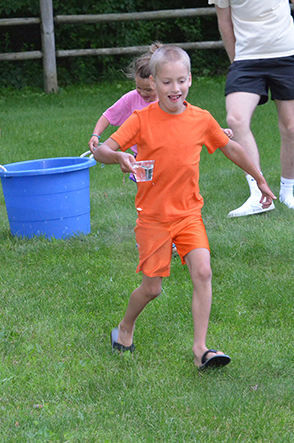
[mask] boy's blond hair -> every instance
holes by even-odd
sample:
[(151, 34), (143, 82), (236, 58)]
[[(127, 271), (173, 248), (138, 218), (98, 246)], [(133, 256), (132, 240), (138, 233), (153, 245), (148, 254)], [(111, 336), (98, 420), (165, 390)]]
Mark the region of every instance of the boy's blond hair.
[(164, 64), (170, 62), (175, 62), (180, 61), (187, 67), (189, 74), (191, 70), (191, 63), (189, 55), (183, 49), (178, 46), (174, 45), (163, 45), (157, 49), (153, 54), (150, 61), (150, 66), (151, 74), (155, 79), (158, 69)]

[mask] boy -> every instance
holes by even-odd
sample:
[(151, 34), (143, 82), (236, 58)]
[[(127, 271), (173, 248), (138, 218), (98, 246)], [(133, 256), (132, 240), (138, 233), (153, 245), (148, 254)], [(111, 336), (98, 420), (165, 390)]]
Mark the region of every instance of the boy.
[(200, 369), (212, 367), (224, 366), (230, 362), (230, 357), (219, 351), (209, 349), (205, 346), (211, 303), (211, 280), (210, 253), (208, 241), (201, 215), (203, 200), (199, 192), (199, 165), (201, 148), (204, 143), (211, 154), (218, 148), (232, 161), (255, 178), (260, 188), (264, 207), (268, 207), (275, 197), (269, 188), (264, 178), (255, 167), (241, 146), (229, 139), (209, 112), (193, 106), (185, 101), (191, 84), (190, 60), (188, 54), (179, 47), (171, 45), (162, 45), (152, 56), (150, 64), (152, 74), (150, 78), (151, 84), (157, 90), (159, 101), (140, 111), (135, 111), (123, 125), (103, 144), (94, 153), (95, 160), (104, 163), (118, 163), (124, 173), (135, 172), (132, 166), (134, 160), (132, 155), (125, 152), (129, 147), (136, 143), (138, 148), (137, 160), (155, 160), (152, 181), (138, 183), (138, 189), (135, 201), (138, 213), (137, 225), (135, 231), (139, 254), (139, 261), (137, 272), (142, 271), (142, 283), (131, 295), (124, 318), (111, 334), (112, 347), (123, 351), (134, 351), (133, 336), (136, 318), (150, 301), (160, 294), (163, 277), (169, 276), (172, 241), (176, 244), (177, 250), (183, 264), (187, 264), (193, 285), (192, 311), (194, 326), (194, 338), (193, 349), (195, 365)]

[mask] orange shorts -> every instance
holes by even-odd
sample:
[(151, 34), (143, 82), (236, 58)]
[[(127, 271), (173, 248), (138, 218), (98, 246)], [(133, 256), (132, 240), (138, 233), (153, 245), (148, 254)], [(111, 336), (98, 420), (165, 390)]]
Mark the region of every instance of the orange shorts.
[(139, 263), (136, 272), (142, 271), (146, 276), (153, 277), (159, 276), (166, 277), (170, 275), (170, 268), (172, 249), (172, 243), (175, 243), (179, 255), (183, 264), (185, 264), (185, 257), (192, 249), (203, 248), (210, 250), (205, 227), (203, 223), (201, 214), (186, 217), (180, 220), (164, 223), (148, 220), (137, 219), (137, 225), (135, 228), (136, 238), (139, 254)]

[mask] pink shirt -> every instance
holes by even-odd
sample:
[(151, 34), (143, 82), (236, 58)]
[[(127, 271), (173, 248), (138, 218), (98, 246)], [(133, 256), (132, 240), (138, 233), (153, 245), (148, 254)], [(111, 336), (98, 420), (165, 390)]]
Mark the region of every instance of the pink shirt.
[[(108, 120), (111, 125), (115, 126), (119, 126), (136, 110), (140, 110), (148, 106), (152, 102), (146, 102), (135, 89), (125, 94), (116, 102), (102, 114)], [(136, 145), (130, 147), (134, 153), (137, 154), (137, 149)]]

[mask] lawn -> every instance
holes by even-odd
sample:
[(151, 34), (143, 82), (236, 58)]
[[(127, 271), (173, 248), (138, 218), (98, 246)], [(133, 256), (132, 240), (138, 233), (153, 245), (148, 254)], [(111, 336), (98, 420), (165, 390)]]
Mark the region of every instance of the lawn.
[[(135, 334), (136, 353), (121, 355), (113, 353), (110, 344), (110, 331), (122, 318), (131, 292), (140, 282), (140, 275), (135, 273), (137, 262), (134, 231), (136, 213), (134, 205), (135, 184), (121, 173), (117, 165), (106, 166), (98, 164), (90, 169), (91, 234), (64, 240), (28, 239), (11, 236), (1, 186), (0, 191), (0, 390), (0, 441), (4, 443), (52, 442), (73, 443), (231, 442), (290, 443), (294, 442), (294, 359), (292, 345), (294, 340), (293, 269), (293, 232), (294, 212), (277, 201), (275, 210), (265, 214), (237, 219), (228, 219), (228, 212), (242, 204), (248, 196), (247, 184), (243, 173), (219, 152), (209, 156), (204, 147), (201, 160), (200, 187), (205, 200), (203, 215), (210, 243), (213, 275), (213, 301), (207, 341), (208, 346), (223, 350), (231, 356), (232, 363), (221, 370), (199, 373), (194, 366), (192, 353), (193, 329), (191, 311), (192, 288), (188, 271), (176, 256), (172, 261), (171, 277), (164, 279), (162, 295), (149, 305), (138, 319)], [(26, 90), (12, 91), (2, 90), (0, 96), (0, 164), (49, 157), (78, 156), (88, 149), (87, 144), (97, 119), (106, 108), (132, 87), (132, 83), (120, 81), (115, 84), (103, 84), (91, 87), (70, 87), (55, 95), (46, 95), (39, 91)], [(253, 129), (259, 145), (263, 172), (273, 191), (278, 195), (280, 175), (278, 128), (274, 103), (269, 103), (257, 110), (253, 120)], [(224, 78), (194, 79), (188, 99), (193, 104), (208, 109), (225, 128)], [(105, 138), (113, 132), (110, 127), (105, 133)]]

